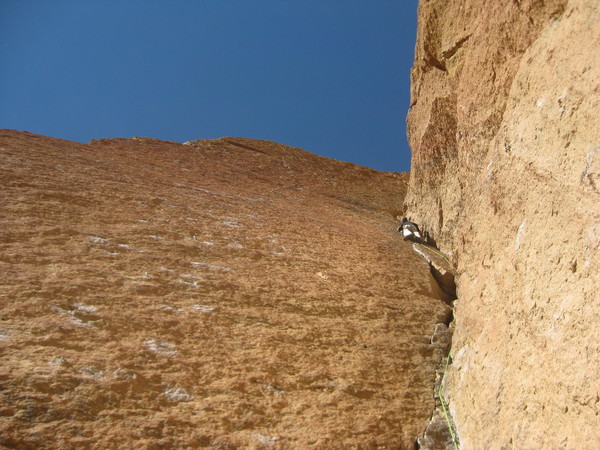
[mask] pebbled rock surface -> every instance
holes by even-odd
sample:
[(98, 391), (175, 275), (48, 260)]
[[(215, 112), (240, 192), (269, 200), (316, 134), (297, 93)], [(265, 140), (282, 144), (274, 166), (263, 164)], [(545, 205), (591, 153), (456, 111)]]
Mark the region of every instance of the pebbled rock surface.
[(438, 322), (447, 322), (450, 312), (425, 263), (395, 231), (407, 182), (407, 174), (384, 173), (328, 159), (271, 142), (237, 138), (196, 141), (184, 144), (141, 138), (100, 140), (84, 144), (3, 129), (0, 133), (0, 357), (0, 446), (11, 448), (412, 448), (434, 409), (433, 385), (442, 350), (430, 340)]
[(594, 0), (575, 0), (486, 2), (479, 0), (432, 0), (421, 2), (415, 62), (412, 74), (412, 104), (408, 118), (409, 139), (413, 152), (410, 186), (407, 198), (408, 213), (451, 258), (457, 267), (457, 295), (452, 355), (454, 359), (445, 386), (463, 449), (537, 448), (600, 449), (600, 331), (599, 260), (600, 234), (600, 58), (600, 4)]

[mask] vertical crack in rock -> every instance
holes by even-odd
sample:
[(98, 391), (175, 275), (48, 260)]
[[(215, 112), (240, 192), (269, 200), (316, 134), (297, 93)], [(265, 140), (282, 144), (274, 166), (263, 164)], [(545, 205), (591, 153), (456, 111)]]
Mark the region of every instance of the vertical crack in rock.
[[(453, 310), (448, 316), (446, 321), (435, 325), (434, 331), (431, 337), (431, 344), (435, 349), (439, 364), (436, 370), (433, 394), (435, 401), (435, 408), (422, 436), (418, 437), (416, 443), (417, 449), (428, 450), (442, 449), (453, 450), (457, 444), (457, 435), (454, 424), (447, 407), (441, 403), (444, 402), (443, 393), (445, 374), (449, 360), (449, 353), (451, 348), (453, 328)], [(456, 288), (453, 269), (446, 257), (439, 250), (423, 244), (413, 243), (413, 250), (422, 257), (429, 265), (432, 277), (438, 285), (440, 290), (444, 295), (442, 299), (451, 306), (456, 299)]]

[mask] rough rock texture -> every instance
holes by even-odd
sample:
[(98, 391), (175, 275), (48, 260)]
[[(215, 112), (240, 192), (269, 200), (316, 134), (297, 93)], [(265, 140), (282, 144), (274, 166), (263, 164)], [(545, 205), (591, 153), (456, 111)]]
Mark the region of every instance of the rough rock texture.
[(180, 144), (144, 138), (102, 140), (84, 144), (6, 130), (0, 132), (0, 354), (0, 446), (11, 448), (286, 448), (412, 448), (434, 409), (433, 380), (442, 352), (430, 339), (438, 323), (448, 321), (450, 311), (429, 272), (428, 264), (395, 231), (408, 175), (384, 173), (320, 157), (271, 142), (229, 138)]
[(432, 275), (443, 292), (452, 300), (456, 298), (456, 290), (455, 277), (456, 275), (449, 259), (442, 253), (433, 247), (423, 243), (413, 243), (413, 248), (416, 253), (422, 256), (425, 261), (427, 261), (430, 266), (430, 270)]
[(453, 361), (446, 389), (463, 448), (600, 448), (600, 299), (599, 290), (600, 195), (600, 3), (595, 0), (512, 1), (490, 2), (479, 0), (433, 0), (421, 2), (415, 64), (412, 73), (412, 104), (408, 119), (409, 138), (413, 152), (410, 186), (407, 198), (408, 213), (452, 259), (458, 270)]
[[(456, 439), (453, 424), (442, 404), (441, 400), (443, 395), (441, 385), (444, 383), (449, 361), (447, 356), (436, 372), (435, 390), (436, 407), (422, 437), (421, 435), (417, 440), (419, 450), (451, 450), (455, 449)], [(442, 355), (448, 355), (452, 340), (452, 330), (444, 323), (437, 324), (431, 339), (431, 343), (442, 351)]]

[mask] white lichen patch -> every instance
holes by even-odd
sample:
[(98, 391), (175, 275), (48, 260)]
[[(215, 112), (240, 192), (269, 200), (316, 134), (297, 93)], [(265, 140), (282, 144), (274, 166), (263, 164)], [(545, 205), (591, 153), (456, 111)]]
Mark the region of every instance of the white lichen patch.
[(137, 378), (137, 374), (133, 371), (121, 368), (117, 368), (112, 374), (112, 377), (117, 380), (134, 380)]
[(469, 344), (464, 346), (462, 347), (452, 356), (452, 363), (458, 368), (462, 367), (466, 359), (465, 358), (470, 348)]
[(0, 330), (0, 341), (7, 340), (10, 338), (10, 332), (7, 330)]
[(176, 387), (172, 387), (165, 390), (163, 394), (170, 400), (176, 402), (188, 402), (194, 399), (184, 388)]
[(214, 307), (208, 306), (206, 305), (194, 304), (191, 308), (204, 313), (209, 313), (213, 311), (214, 311)]
[(103, 371), (92, 366), (86, 366), (79, 370), (79, 373), (86, 378), (90, 379), (99, 380), (103, 379), (104, 377), (104, 373)]
[(524, 220), (518, 229), (516, 238), (515, 247), (518, 251), (519, 250), (524, 232), (526, 224), (526, 220)]
[(81, 327), (88, 327), (92, 324), (88, 322), (90, 321), (85, 321), (75, 316), (75, 313), (79, 311), (77, 308), (74, 310), (67, 310), (54, 305), (49, 307), (51, 310), (60, 314), (68, 316), (70, 322), (75, 325)]
[(543, 107), (546, 102), (546, 99), (542, 97), (540, 97), (536, 102), (536, 106), (539, 111), (542, 107)]
[(151, 352), (159, 354), (169, 356), (175, 356), (180, 353), (176, 350), (176, 345), (162, 341), (158, 341), (154, 339), (149, 339), (143, 342)]
[(200, 280), (201, 278), (200, 276), (192, 274), (181, 274), (180, 277), (183, 278), (193, 279)]
[(278, 440), (278, 438), (257, 433), (255, 435), (254, 433), (254, 438), (262, 445), (268, 446), (272, 446), (276, 444)]
[(128, 276), (125, 278), (134, 279), (149, 279), (153, 277), (147, 272), (145, 272), (141, 275), (133, 276)]
[(263, 387), (263, 390), (268, 393), (277, 396), (281, 396), (285, 394), (285, 391), (277, 389), (271, 385), (267, 385)]
[(90, 327), (91, 325), (90, 323), (82, 320), (74, 316), (71, 316), (69, 319), (71, 323), (79, 327)]
[(586, 246), (585, 249), (585, 260), (584, 267), (587, 271), (590, 267), (591, 263), (591, 254), (590, 247)]
[(586, 153), (585, 162), (585, 166), (581, 174), (581, 182), (589, 185), (594, 187), (594, 177), (597, 177), (597, 169), (595, 163), (596, 156), (600, 153), (600, 147), (593, 147)]
[(174, 307), (167, 305), (163, 305), (159, 308), (161, 308), (161, 310), (175, 313), (182, 313), (183, 311), (182, 309)]
[(193, 288), (197, 288), (199, 287), (199, 283), (196, 281), (188, 281), (183, 279), (179, 279), (176, 281), (180, 284), (182, 284)]
[(290, 251), (291, 250), (284, 247), (282, 247), (278, 249), (273, 249), (268, 253), (275, 255), (283, 255)]
[(73, 305), (73, 308), (77, 311), (89, 313), (93, 313), (98, 311), (97, 307), (91, 305), (87, 305), (82, 303), (78, 303)]
[(51, 360), (50, 363), (51, 365), (62, 366), (64, 365), (65, 366), (69, 364), (69, 362), (64, 356), (60, 356)]
[(232, 272), (234, 270), (232, 269), (227, 267), (214, 265), (209, 264), (200, 262), (190, 262), (191, 265), (200, 267), (204, 267), (209, 269), (216, 270)]
[(486, 168), (486, 176), (489, 181), (493, 180), (494, 176), (494, 174), (492, 168), (494, 161), (492, 160), (488, 165)]
[(231, 228), (239, 228), (240, 226), (238, 223), (233, 221), (232, 221), (229, 220), (221, 222), (226, 226), (227, 226)]
[(109, 241), (107, 239), (96, 236), (88, 236), (88, 239), (91, 243), (96, 244), (107, 244)]
[[(93, 244), (102, 244), (104, 245), (109, 244), (123, 249), (132, 250), (130, 246), (126, 244), (121, 244), (113, 242), (112, 242), (108, 239), (97, 236), (88, 236), (88, 240)], [(110, 252), (108, 253), (115, 254), (119, 254), (115, 252)]]

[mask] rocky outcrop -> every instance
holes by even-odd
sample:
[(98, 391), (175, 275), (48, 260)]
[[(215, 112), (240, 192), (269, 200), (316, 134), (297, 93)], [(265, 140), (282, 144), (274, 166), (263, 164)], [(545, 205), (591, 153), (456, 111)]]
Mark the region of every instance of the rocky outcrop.
[(0, 352), (0, 448), (412, 448), (434, 409), (433, 383), (441, 355), (439, 339), (430, 340), (437, 323), (448, 321), (450, 311), (430, 274), (429, 266), (395, 230), (408, 175), (384, 173), (328, 159), (272, 142), (235, 138), (177, 143), (145, 138), (99, 140), (83, 144), (2, 129), (0, 133)]
[(406, 202), (409, 214), (456, 264), (458, 289), (451, 365), (445, 389), (463, 448), (600, 448), (600, 390), (597, 378), (600, 368), (600, 287), (598, 254), (600, 242), (600, 128), (597, 121), (600, 108), (600, 4), (591, 0), (575, 0), (486, 2), (479, 0), (428, 0), (420, 3), (418, 40), (412, 78), (412, 104), (408, 118), (409, 138), (413, 153), (410, 187)]

